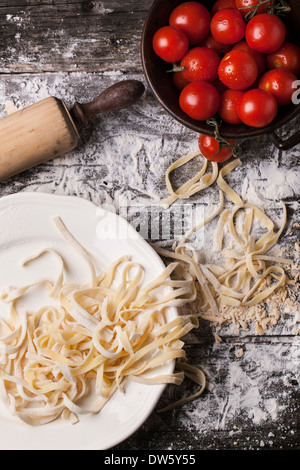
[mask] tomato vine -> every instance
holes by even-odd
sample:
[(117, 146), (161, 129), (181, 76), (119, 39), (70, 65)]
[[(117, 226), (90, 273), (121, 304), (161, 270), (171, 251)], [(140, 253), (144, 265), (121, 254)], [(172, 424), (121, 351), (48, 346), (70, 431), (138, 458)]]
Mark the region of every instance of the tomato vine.
[[(247, 22), (257, 14), (258, 10), (261, 6), (267, 5), (266, 12), (270, 14), (275, 14), (279, 16), (287, 13), (291, 11), (291, 7), (289, 5), (286, 0), (259, 0), (258, 4), (254, 6), (253, 7), (245, 16), (244, 18)], [(241, 8), (240, 6), (239, 10), (245, 10), (245, 7)]]
[(214, 137), (219, 144), (219, 150), (218, 154), (221, 151), (224, 146), (230, 149), (232, 152), (233, 157), (237, 158), (241, 156), (242, 151), (239, 145), (235, 145), (230, 142), (221, 136), (220, 131), (219, 129), (222, 123), (221, 119), (219, 121), (215, 118), (211, 118), (206, 121), (207, 125), (214, 127)]

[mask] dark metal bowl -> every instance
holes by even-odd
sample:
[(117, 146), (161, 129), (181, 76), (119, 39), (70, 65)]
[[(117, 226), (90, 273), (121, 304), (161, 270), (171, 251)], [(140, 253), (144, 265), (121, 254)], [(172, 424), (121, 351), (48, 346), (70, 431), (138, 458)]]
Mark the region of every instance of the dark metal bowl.
[[(155, 33), (159, 28), (168, 24), (168, 19), (172, 10), (185, 0), (154, 0), (146, 19), (143, 30), (141, 46), (142, 62), (144, 73), (149, 86), (154, 96), (167, 112), (182, 124), (194, 131), (208, 135), (213, 135), (214, 130), (204, 122), (200, 122), (192, 119), (182, 111), (179, 105), (179, 92), (175, 87), (172, 80), (172, 74), (167, 72), (170, 68), (170, 64), (165, 63), (154, 53), (152, 45), (152, 40)], [(279, 108), (278, 114), (274, 121), (269, 125), (260, 129), (249, 127), (245, 125), (232, 125), (222, 122), (221, 133), (224, 138), (239, 139), (243, 139), (268, 134), (277, 147), (285, 150), (294, 146), (300, 142), (300, 130), (284, 141), (278, 138), (275, 131), (280, 127), (287, 123), (297, 116), (299, 116), (300, 110), (300, 104), (297, 105), (291, 104)], [(288, 32), (288, 40), (300, 45), (300, 0), (290, 0), (291, 12), (284, 16), (283, 19), (287, 26)], [(210, 10), (216, 0), (202, 0), (202, 3)]]

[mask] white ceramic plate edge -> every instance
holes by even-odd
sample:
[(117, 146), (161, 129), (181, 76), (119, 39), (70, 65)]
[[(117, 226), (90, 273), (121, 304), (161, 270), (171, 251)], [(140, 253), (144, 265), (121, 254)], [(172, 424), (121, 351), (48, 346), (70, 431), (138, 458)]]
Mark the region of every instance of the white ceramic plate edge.
[[(38, 198), (40, 203), (52, 200), (57, 204), (74, 204), (79, 207), (79, 205), (91, 208), (96, 211), (101, 210), (103, 214), (113, 214), (121, 224), (127, 224), (129, 232), (133, 235), (142, 249), (146, 253), (153, 258), (155, 264), (163, 270), (165, 266), (162, 260), (152, 247), (129, 225), (127, 221), (116, 214), (101, 209), (101, 207), (88, 200), (75, 196), (55, 195), (57, 194), (27, 192), (25, 191), (2, 197), (0, 200), (0, 211), (2, 204), (6, 203), (21, 204), (26, 201), (35, 200)], [(152, 398), (148, 401), (147, 406), (139, 416), (135, 423), (131, 423), (130, 428), (127, 433), (122, 430), (122, 435), (116, 435), (115, 439), (110, 441), (107, 445), (103, 444), (98, 448), (96, 442), (91, 444), (91, 448), (85, 444), (84, 449), (106, 450), (119, 444), (128, 438), (139, 429), (148, 418), (156, 406), (162, 394), (165, 389), (166, 385), (155, 386), (155, 392)], [(170, 372), (174, 371), (175, 361), (172, 361), (168, 366), (168, 371)], [(176, 309), (173, 309), (172, 315), (176, 315), (178, 314)]]

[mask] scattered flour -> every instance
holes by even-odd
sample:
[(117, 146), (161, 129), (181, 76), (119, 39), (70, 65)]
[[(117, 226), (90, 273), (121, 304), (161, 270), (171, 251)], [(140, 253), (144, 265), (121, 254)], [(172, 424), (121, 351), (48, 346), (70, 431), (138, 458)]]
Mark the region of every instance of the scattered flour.
[(252, 202), (265, 203), (268, 205), (272, 204), (274, 200), (278, 201), (282, 199), (291, 198), (299, 195), (300, 191), (300, 171), (299, 167), (295, 166), (291, 169), (289, 166), (281, 165), (279, 166), (277, 162), (271, 161), (261, 161), (257, 168), (256, 165), (249, 169), (249, 173), (247, 179), (245, 179), (242, 189), (242, 196), (243, 198)]
[[(239, 430), (248, 428), (251, 423), (255, 426), (266, 424), (273, 425), (277, 430), (276, 423), (282, 423), (285, 413), (291, 411), (291, 397), (282, 385), (283, 378), (290, 383), (300, 380), (299, 367), (297, 372), (298, 351), (299, 344), (280, 344), (275, 352), (273, 347), (268, 348), (266, 344), (256, 343), (245, 343), (245, 356), (239, 361), (230, 354), (224, 345), (220, 344), (215, 346), (213, 356), (223, 355), (223, 365), (222, 370), (216, 370), (214, 380), (215, 386), (212, 392), (216, 403), (206, 406), (211, 398), (202, 397), (200, 406), (196, 408), (192, 406), (186, 408), (185, 413), (178, 413), (182, 425), (190, 430), (203, 433), (208, 432), (214, 427), (216, 431), (235, 429), (235, 433)], [(291, 352), (292, 361), (286, 362), (286, 355)], [(271, 396), (267, 394), (274, 390)], [(218, 361), (214, 364), (218, 367)]]
[(7, 15), (6, 16), (6, 20), (9, 22), (17, 23), (21, 23), (22, 22), (22, 18), (19, 16), (14, 16), (10, 14), (9, 14)]
[(97, 1), (93, 1), (93, 12), (97, 13), (98, 14), (103, 15), (108, 13), (112, 13), (113, 11), (114, 10), (105, 7), (102, 2)]
[[(149, 205), (157, 204), (166, 197), (165, 172), (169, 165), (182, 155), (197, 148), (197, 136), (167, 115), (147, 92), (139, 104), (128, 110), (101, 116), (93, 123), (91, 136), (83, 136), (83, 142), (79, 148), (67, 155), (39, 166), (7, 183), (0, 184), (0, 195), (21, 191), (36, 191), (83, 197), (117, 212), (125, 205), (134, 213), (130, 220), (137, 227), (139, 218), (135, 213), (144, 211)], [(285, 394), (285, 384), (289, 385), (286, 389), (291, 390), (290, 383), (299, 380), (299, 343), (287, 343), (272, 348), (262, 342), (254, 343), (245, 341), (242, 354), (236, 355), (228, 350), (228, 344), (220, 342), (215, 344), (210, 354), (205, 350), (204, 364), (213, 379), (214, 390), (201, 398), (197, 407), (194, 402), (178, 413), (180, 425), (201, 434), (212, 429), (223, 430), (242, 429), (246, 422), (254, 426), (280, 422), (290, 405), (290, 396)], [(287, 156), (282, 164), (279, 163), (279, 152), (262, 139), (261, 152), (272, 152), (272, 159), (261, 161), (259, 157), (248, 143), (243, 146), (245, 156), (242, 166), (229, 176), (228, 180), (245, 200), (266, 208), (276, 214), (280, 199), (293, 198), (289, 213), (290, 224), (296, 224), (299, 193), (299, 170)], [(118, 71), (95, 75), (80, 73), (6, 77), (2, 75), (0, 79), (0, 112), (3, 118), (7, 113), (6, 103), (10, 100), (10, 106), (18, 109), (50, 96), (56, 96), (64, 100), (70, 108), (76, 100), (86, 102), (115, 82), (129, 77)], [(210, 188), (207, 192), (195, 196), (189, 203), (202, 205), (205, 213), (213, 210), (219, 204), (215, 188)], [(182, 168), (177, 177), (184, 181), (190, 173), (198, 171), (199, 162), (195, 161), (192, 168)], [(212, 248), (210, 231), (205, 234), (207, 251)], [(287, 322), (280, 326), (280, 331), (289, 334), (291, 325)]]

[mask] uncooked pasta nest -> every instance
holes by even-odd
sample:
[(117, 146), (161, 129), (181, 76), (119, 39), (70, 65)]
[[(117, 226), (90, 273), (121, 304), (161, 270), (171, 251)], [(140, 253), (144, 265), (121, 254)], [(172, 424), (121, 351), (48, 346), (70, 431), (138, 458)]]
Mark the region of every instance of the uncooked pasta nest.
[[(173, 281), (169, 278), (179, 263), (171, 263), (158, 278), (145, 287), (143, 283), (143, 267), (126, 257), (119, 259), (105, 272), (98, 274), (89, 254), (69, 232), (60, 218), (55, 218), (54, 222), (61, 234), (83, 257), (90, 267), (91, 280), (84, 286), (69, 285), (64, 282), (65, 267), (63, 258), (55, 251), (51, 249), (40, 252), (25, 261), (24, 266), (47, 253), (51, 253), (60, 262), (60, 272), (55, 283), (42, 279), (33, 284), (19, 288), (9, 287), (1, 290), (0, 299), (11, 307), (9, 319), (0, 319), (0, 392), (12, 414), (30, 425), (43, 425), (61, 417), (73, 423), (77, 423), (81, 415), (98, 413), (117, 390), (123, 391), (126, 380), (152, 384), (182, 383), (186, 370), (200, 385), (199, 395), (205, 387), (205, 376), (199, 370), (185, 364), (184, 344), (180, 339), (198, 325), (194, 316), (177, 317), (167, 322), (167, 311), (169, 307), (177, 307), (193, 300), (196, 294), (191, 280)], [(19, 302), (28, 291), (40, 285), (44, 286), (49, 296), (56, 306), (47, 305), (34, 312), (19, 308)], [(159, 367), (176, 359), (180, 362), (179, 371), (159, 376)], [(97, 397), (89, 409), (78, 405), (79, 401), (88, 395), (91, 385)]]
[[(285, 204), (281, 202), (283, 214), (281, 227), (276, 230), (275, 224), (265, 212), (256, 205), (244, 202), (225, 180), (226, 176), (242, 163), (239, 159), (235, 159), (220, 169), (213, 164), (213, 173), (207, 173), (207, 162), (203, 156), (204, 164), (200, 172), (184, 184), (175, 192), (172, 188), (169, 177), (172, 171), (188, 162), (193, 158), (202, 156), (198, 151), (181, 158), (170, 166), (166, 174), (166, 184), (170, 194), (168, 198), (163, 201), (163, 205), (168, 207), (178, 199), (186, 199), (197, 192), (202, 191), (216, 181), (219, 187), (220, 203), (216, 211), (187, 233), (179, 243), (175, 243), (172, 251), (157, 247), (157, 251), (161, 256), (175, 260), (181, 264), (184, 271), (193, 278), (202, 305), (198, 302), (198, 317), (209, 321), (216, 325), (220, 325), (224, 323), (234, 323), (239, 327), (248, 327), (248, 323), (252, 320), (256, 322), (258, 333), (263, 334), (262, 324), (269, 324), (260, 315), (250, 318), (250, 307), (257, 306), (270, 297), (280, 288), (293, 283), (287, 277), (283, 267), (294, 264), (291, 259), (276, 256), (268, 253), (277, 243), (284, 230), (287, 220), (287, 214)], [(214, 237), (215, 252), (224, 260), (222, 264), (204, 263), (200, 261), (200, 254), (190, 240), (192, 235), (218, 217), (218, 222)], [(256, 237), (253, 229), (254, 225), (260, 225), (263, 233)], [(221, 312), (227, 307), (225, 317)]]

